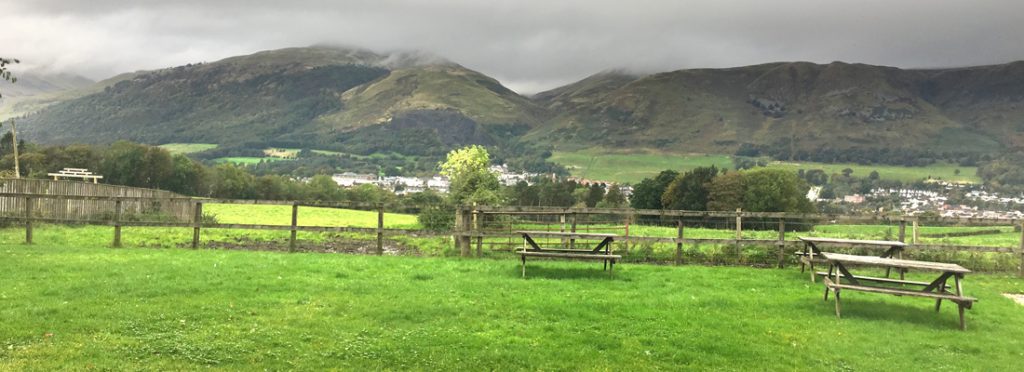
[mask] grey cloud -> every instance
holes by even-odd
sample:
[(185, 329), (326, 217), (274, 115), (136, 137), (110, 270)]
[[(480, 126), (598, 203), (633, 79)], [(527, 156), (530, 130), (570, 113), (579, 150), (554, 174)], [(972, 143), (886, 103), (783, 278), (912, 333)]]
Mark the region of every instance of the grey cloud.
[(801, 60), (824, 63), (836, 60), (908, 67), (940, 67), (1000, 63), (1024, 58), (1024, 45), (1018, 39), (1024, 32), (1024, 2), (1013, 0), (966, 1), (920, 0), (887, 1), (873, 0), (849, 1), (811, 0), (676, 1), (532, 0), (509, 1), (449, 0), (423, 1), (406, 0), (358, 1), (298, 0), (284, 2), (263, 0), (148, 0), (134, 1), (0, 0), (0, 21), (8, 31), (0, 33), (0, 55), (19, 56), (25, 66), (81, 73), (96, 79), (131, 70), (157, 68), (215, 59), (267, 49), (323, 43), (354, 45), (376, 50), (424, 50), (495, 77), (513, 89), (528, 93), (566, 83), (609, 68), (624, 68), (646, 72), (701, 67), (726, 67), (777, 61)]

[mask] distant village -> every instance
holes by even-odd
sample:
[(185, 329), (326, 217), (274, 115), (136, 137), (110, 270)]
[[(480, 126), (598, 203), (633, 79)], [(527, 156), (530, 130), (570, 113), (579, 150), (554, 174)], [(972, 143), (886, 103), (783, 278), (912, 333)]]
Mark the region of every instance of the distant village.
[[(1008, 196), (988, 191), (975, 186), (939, 181), (935, 190), (880, 188), (872, 189), (869, 194), (854, 194), (845, 196), (833, 202), (856, 206), (861, 205), (877, 209), (880, 201), (896, 201), (898, 210), (908, 215), (919, 215), (930, 213), (943, 217), (978, 218), (1004, 218), (1011, 219), (1024, 218), (1024, 214), (1021, 210), (1024, 205), (1024, 195)], [(817, 201), (821, 201), (812, 190), (807, 197)]]
[[(846, 195), (836, 199), (819, 199), (819, 188), (812, 188), (807, 196), (810, 200), (818, 202), (827, 202), (854, 207), (863, 210), (873, 210), (884, 209), (883, 204), (890, 205), (895, 203), (895, 208), (906, 215), (917, 215), (932, 213), (942, 217), (985, 218), (1024, 218), (1024, 195), (1006, 196), (961, 184), (938, 181), (936, 189), (926, 190), (903, 188), (874, 188), (870, 193)], [(404, 195), (431, 190), (441, 193), (448, 193), (450, 185), (448, 178), (440, 175), (425, 177), (388, 176), (346, 172), (332, 175), (334, 182), (343, 187), (352, 187), (367, 184), (373, 185), (400, 195)], [(513, 186), (520, 182), (532, 184), (541, 174), (511, 171), (506, 165), (490, 166), (491, 171), (498, 175), (499, 182), (506, 186)], [(585, 186), (600, 184), (608, 188), (613, 182), (571, 177), (568, 179)], [(628, 185), (620, 185), (623, 194), (628, 198), (634, 189)], [(959, 193), (959, 202), (953, 202), (949, 196), (954, 193)]]

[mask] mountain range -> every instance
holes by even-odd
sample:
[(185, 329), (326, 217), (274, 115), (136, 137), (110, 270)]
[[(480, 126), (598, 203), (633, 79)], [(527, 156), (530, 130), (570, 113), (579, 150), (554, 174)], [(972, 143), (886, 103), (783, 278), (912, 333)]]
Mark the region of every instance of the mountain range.
[(504, 144), (511, 140), (547, 145), (560, 150), (595, 148), (611, 150), (648, 149), (681, 153), (732, 153), (746, 151), (793, 157), (802, 154), (882, 153), (989, 154), (1024, 145), (1024, 63), (941, 69), (910, 69), (839, 62), (824, 64), (784, 62), (720, 69), (689, 69), (641, 75), (616, 70), (601, 72), (577, 82), (528, 97), (513, 92), (495, 79), (438, 56), (418, 52), (378, 53), (360, 49), (318, 46), (268, 51), (211, 62), (126, 74), (99, 82), (66, 77), (51, 85), (31, 83), (27, 76), (14, 85), (0, 86), (5, 97), (0, 115), (20, 117), (26, 137), (41, 143), (105, 143), (119, 138), (153, 144), (175, 142), (230, 143), (253, 142), (364, 153), (389, 151), (416, 155), (442, 153), (452, 147), (469, 143)]

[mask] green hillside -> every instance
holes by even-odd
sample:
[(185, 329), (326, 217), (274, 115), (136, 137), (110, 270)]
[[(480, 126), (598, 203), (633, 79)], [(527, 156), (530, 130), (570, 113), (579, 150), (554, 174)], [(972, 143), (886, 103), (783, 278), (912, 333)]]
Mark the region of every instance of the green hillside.
[[(554, 151), (551, 161), (565, 166), (573, 176), (593, 179), (635, 184), (645, 178), (653, 177), (661, 171), (668, 169), (684, 171), (703, 166), (714, 166), (726, 169), (733, 169), (732, 157), (725, 155), (703, 154), (676, 154), (652, 151), (635, 151), (627, 153), (592, 149), (569, 152)], [(878, 171), (880, 179), (885, 179), (911, 182), (930, 178), (961, 182), (977, 183), (981, 181), (976, 175), (977, 167), (965, 167), (944, 163), (937, 163), (922, 167), (911, 167), (884, 165), (862, 165), (850, 163), (833, 163), (769, 161), (767, 167), (784, 169), (792, 171), (819, 169), (823, 170), (828, 174), (839, 174), (845, 168), (853, 169), (853, 176), (866, 177), (873, 171)]]

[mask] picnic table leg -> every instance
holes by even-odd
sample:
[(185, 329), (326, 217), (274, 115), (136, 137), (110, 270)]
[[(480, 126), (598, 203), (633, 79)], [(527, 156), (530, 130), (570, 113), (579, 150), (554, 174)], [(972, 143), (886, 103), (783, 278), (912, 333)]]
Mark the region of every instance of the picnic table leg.
[[(964, 311), (965, 311), (963, 302), (958, 302), (958, 309), (960, 325), (960, 330), (966, 330)], [(959, 298), (963, 296), (962, 292), (961, 277), (964, 275), (960, 274), (955, 274), (954, 279), (956, 287), (956, 293)]]
[(522, 266), (522, 278), (525, 278), (526, 259), (526, 255), (524, 253), (522, 256), (521, 254)]
[[(830, 289), (826, 284), (824, 294), (824, 301), (827, 301)], [(831, 277), (834, 269), (834, 265), (830, 264), (829, 267), (828, 276)]]
[[(835, 300), (836, 312), (837, 318), (841, 318), (840, 289), (841, 288), (835, 287)], [(839, 285), (839, 279), (840, 271), (838, 266), (835, 272), (835, 285)]]

